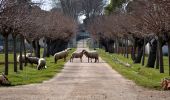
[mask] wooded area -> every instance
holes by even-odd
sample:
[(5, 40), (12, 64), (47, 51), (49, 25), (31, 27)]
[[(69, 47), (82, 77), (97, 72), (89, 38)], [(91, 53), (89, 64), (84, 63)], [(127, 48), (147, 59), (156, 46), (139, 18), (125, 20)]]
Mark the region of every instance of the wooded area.
[[(4, 37), (5, 41), (4, 47), (5, 51), (5, 74), (8, 75), (8, 37), (11, 33), (13, 37), (13, 44), (14, 48), (13, 52), (14, 56), (14, 71), (17, 72), (17, 63), (16, 58), (17, 60), (16, 53), (16, 37), (20, 36), (20, 56), (24, 54), (25, 55), (26, 55), (25, 44), (25, 40), (30, 44), (31, 44), (34, 50), (35, 56), (40, 58), (40, 49), (39, 40), (44, 37), (44, 44), (47, 44), (44, 49), (44, 57), (51, 55), (66, 48), (67, 48), (67, 44), (75, 33), (76, 29), (76, 24), (77, 22), (72, 18), (68, 16), (64, 15), (64, 13), (56, 9), (52, 9), (51, 11), (47, 11), (41, 10), (41, 8), (37, 5), (42, 5), (39, 3), (33, 3), (29, 0), (1, 0), (0, 5), (0, 32), (3, 37)], [(23, 70), (23, 65), (21, 60), (20, 66), (20, 70)]]
[[(91, 18), (91, 22), (87, 23), (88, 30), (92, 33), (92, 37), (98, 41), (99, 41), (100, 45), (104, 46), (106, 52), (115, 53), (121, 53), (126, 57), (128, 58), (128, 49), (131, 48), (131, 57), (135, 64), (136, 63), (142, 63), (142, 65), (144, 65), (145, 57), (145, 47), (148, 42), (150, 45), (150, 49), (149, 58), (147, 63), (147, 67), (160, 69), (160, 73), (164, 73), (163, 55), (162, 51), (162, 47), (167, 44), (169, 54), (170, 54), (170, 34), (169, 36), (170, 30), (170, 1), (168, 0), (136, 0), (130, 1), (128, 0), (117, 2), (117, 5), (115, 5), (116, 0), (112, 0), (111, 4), (107, 7), (106, 8), (106, 14), (104, 15), (96, 16)], [(170, 69), (170, 55), (167, 55), (169, 56), (169, 69)], [(119, 52), (122, 47), (121, 51), (123, 52)], [(170, 74), (170, 70), (169, 70), (169, 74)], [(121, 7), (120, 5), (121, 2)]]

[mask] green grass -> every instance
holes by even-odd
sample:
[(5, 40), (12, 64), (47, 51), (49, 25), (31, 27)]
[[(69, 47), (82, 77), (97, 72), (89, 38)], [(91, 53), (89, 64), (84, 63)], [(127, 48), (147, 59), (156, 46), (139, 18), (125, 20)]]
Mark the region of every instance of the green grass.
[[(149, 68), (146, 67), (141, 65), (142, 64), (134, 64), (130, 57), (129, 58), (129, 59), (126, 58), (121, 55), (115, 54), (111, 54), (107, 53), (103, 50), (99, 49), (101, 50), (98, 50), (99, 53), (103, 60), (104, 60), (109, 64), (111, 65), (113, 69), (114, 69), (124, 76), (124, 77), (134, 81), (137, 84), (144, 87), (152, 89), (156, 89), (160, 90), (161, 89), (160, 84), (161, 84), (161, 80), (166, 77), (169, 77), (168, 70), (169, 70), (168, 63), (168, 57), (164, 57), (165, 71), (165, 73), (161, 74), (160, 72), (159, 74), (159, 69)], [(116, 63), (116, 62), (113, 61), (113, 57), (115, 57), (125, 62), (128, 62), (131, 66), (130, 68)], [(148, 58), (146, 56), (145, 63), (146, 63)]]
[[(13, 70), (13, 64), (9, 64), (9, 73), (8, 77), (10, 81), (12, 86), (21, 85), (23, 85), (35, 83), (41, 83), (46, 80), (51, 79), (53, 77), (62, 70), (65, 63), (63, 60), (64, 59), (59, 60), (57, 64), (54, 63), (54, 60), (52, 55), (51, 57), (47, 58), (46, 59), (47, 65), (47, 69), (39, 70), (36, 69), (36, 65), (33, 65), (33, 66), (29, 64), (26, 67), (25, 66), (23, 71), (19, 70), (18, 71), (16, 74)], [(75, 49), (72, 49), (70, 52), (68, 58), (67, 56), (67, 60), (69, 59), (73, 51), (74, 53)], [(4, 68), (4, 65), (0, 65), (0, 72), (3, 72)], [(13, 59), (12, 54), (9, 54), (9, 58), (11, 62)], [(4, 59), (2, 55), (0, 55), (0, 59), (1, 59), (0, 61), (4, 61)]]

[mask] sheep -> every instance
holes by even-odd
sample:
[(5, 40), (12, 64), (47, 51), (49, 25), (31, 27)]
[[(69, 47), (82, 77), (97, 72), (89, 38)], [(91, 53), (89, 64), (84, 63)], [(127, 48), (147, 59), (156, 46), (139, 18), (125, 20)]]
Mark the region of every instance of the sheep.
[(27, 57), (27, 59), (28, 63), (33, 64), (38, 64), (38, 62), (40, 58), (36, 57)]
[(68, 57), (68, 50), (65, 50), (54, 54), (54, 61), (56, 64), (59, 59), (63, 59), (63, 57), (65, 62), (66, 60), (67, 55)]
[(37, 69), (40, 70), (44, 68), (45, 70), (47, 68), (46, 64), (46, 60), (44, 58), (40, 58), (38, 61)]
[(73, 53), (70, 59), (70, 62), (73, 62), (73, 59), (76, 58), (80, 58), (81, 63), (82, 62), (83, 52), (82, 50), (82, 52), (78, 52), (77, 54), (77, 52)]
[[(23, 63), (27, 62), (29, 61), (25, 60), (25, 54), (24, 56), (23, 54), (21, 59)], [(28, 57), (30, 57), (33, 55), (31, 53), (27, 53), (26, 55), (26, 59)], [(17, 61), (19, 64), (20, 60), (20, 55), (18, 55), (17, 57)]]
[(2, 75), (0, 75), (0, 85), (10, 85), (11, 84), (7, 77), (2, 73)]
[(88, 56), (88, 61), (89, 63), (89, 58), (94, 59), (95, 59), (95, 63), (96, 62), (98, 61), (99, 63), (99, 54), (95, 51), (89, 51), (83, 50), (82, 52), (84, 53), (87, 58)]
[(27, 58), (29, 63), (33, 64), (37, 64), (37, 69), (40, 70), (44, 68), (46, 69), (47, 68), (46, 64), (46, 60), (43, 58), (33, 57), (29, 57)]

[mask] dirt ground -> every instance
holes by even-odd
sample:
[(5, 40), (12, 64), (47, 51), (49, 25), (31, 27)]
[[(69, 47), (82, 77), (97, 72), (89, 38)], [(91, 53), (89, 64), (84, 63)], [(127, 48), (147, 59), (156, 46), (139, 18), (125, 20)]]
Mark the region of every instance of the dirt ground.
[[(3, 87), (0, 88), (0, 100), (170, 100), (170, 91), (163, 91), (149, 90), (138, 86), (133, 82), (122, 77), (119, 73), (114, 70), (106, 63), (102, 60), (101, 61), (101, 58), (99, 63), (87, 63), (87, 59), (84, 55), (82, 64), (79, 59), (74, 59), (74, 63), (67, 62), (62, 72), (50, 80), (46, 81), (41, 84), (34, 84), (22, 86), (10, 87), (9, 88)], [(83, 49), (78, 47), (77, 51), (81, 51)]]

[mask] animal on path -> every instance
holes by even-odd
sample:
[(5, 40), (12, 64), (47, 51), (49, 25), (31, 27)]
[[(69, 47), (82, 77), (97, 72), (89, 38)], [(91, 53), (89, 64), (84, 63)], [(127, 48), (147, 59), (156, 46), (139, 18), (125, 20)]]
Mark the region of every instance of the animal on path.
[(70, 50), (72, 49), (68, 48), (67, 49), (60, 52), (54, 54), (54, 61), (56, 64), (59, 59), (64, 59), (65, 62), (68, 55), (69, 51)]
[(81, 63), (82, 62), (83, 52), (84, 51), (80, 52), (77, 52), (73, 53), (71, 57), (70, 58), (70, 62), (73, 62), (73, 59), (76, 58), (80, 58)]
[(95, 63), (98, 62), (99, 62), (99, 56), (98, 52), (94, 51), (89, 51), (83, 50), (82, 52), (84, 53), (87, 58), (88, 56), (88, 61), (89, 63), (89, 59), (95, 59)]

